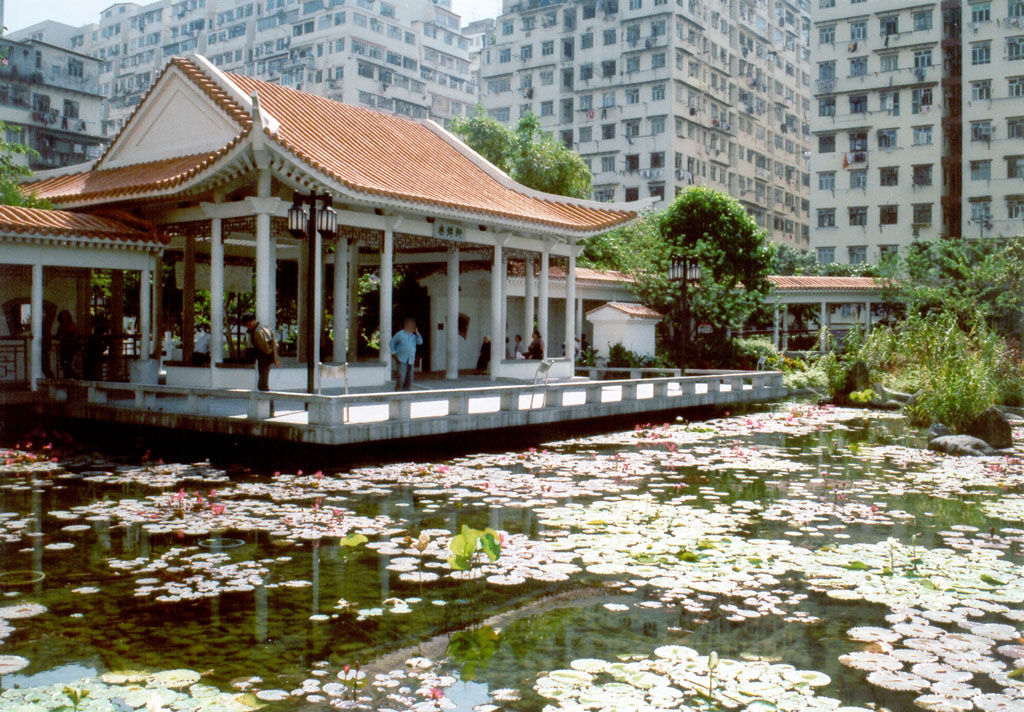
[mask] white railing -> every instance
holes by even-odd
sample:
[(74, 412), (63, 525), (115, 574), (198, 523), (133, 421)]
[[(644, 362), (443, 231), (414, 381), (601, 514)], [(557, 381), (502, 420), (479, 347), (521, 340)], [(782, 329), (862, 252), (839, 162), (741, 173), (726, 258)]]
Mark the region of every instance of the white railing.
[[(241, 409), (231, 409), (231, 402), (245, 401), (244, 416), (250, 421), (264, 421), (287, 412), (309, 414), (304, 422), (289, 422), (298, 426), (339, 427), (397, 421), (412, 421), (492, 414), (505, 415), (542, 410), (579, 409), (578, 417), (590, 417), (627, 412), (653, 411), (695, 406), (774, 400), (785, 395), (780, 372), (709, 371), (677, 376), (617, 380), (579, 381), (543, 384), (341, 395), (313, 395), (302, 393), (178, 387), (100, 382), (47, 382), (51, 399), (94, 406), (187, 416), (214, 417), (236, 420), (242, 416)], [(363, 417), (353, 419), (353, 411), (360, 409)], [(577, 415), (566, 411), (565, 420)]]

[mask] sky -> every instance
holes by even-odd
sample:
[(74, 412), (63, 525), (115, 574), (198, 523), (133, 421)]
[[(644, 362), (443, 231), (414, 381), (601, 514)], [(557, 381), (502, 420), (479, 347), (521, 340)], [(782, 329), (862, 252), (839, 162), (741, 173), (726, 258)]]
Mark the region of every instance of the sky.
[[(101, 11), (118, 0), (0, 0), (4, 10), (3, 22), (11, 32), (47, 19), (52, 19), (76, 26), (95, 21)], [(462, 16), (464, 23), (478, 19), (497, 16), (502, 0), (452, 0), (453, 9)], [(147, 0), (135, 0), (141, 5), (147, 4)]]

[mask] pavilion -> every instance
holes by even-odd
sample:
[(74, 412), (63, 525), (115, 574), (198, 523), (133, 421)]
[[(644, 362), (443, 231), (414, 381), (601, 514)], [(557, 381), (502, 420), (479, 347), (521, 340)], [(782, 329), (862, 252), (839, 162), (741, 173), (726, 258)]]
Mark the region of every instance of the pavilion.
[[(196, 332), (193, 316), (197, 285), (209, 287), (210, 299), (211, 364), (199, 367), (187, 362), (167, 364), (167, 384), (252, 388), (255, 379), (251, 368), (233, 368), (222, 359), (226, 329), (225, 294), (233, 282), (255, 283), (255, 312), (259, 322), (275, 326), (278, 262), (297, 262), (299, 288), (311, 279), (315, 298), (314, 335), (327, 329), (321, 321), (328, 303), (334, 328), (333, 362), (350, 362), (352, 385), (381, 386), (392, 377), (388, 338), (396, 328), (392, 289), (379, 289), (379, 357), (357, 363), (359, 267), (373, 267), (379, 284), (392, 285), (396, 265), (430, 266), (434, 274), (444, 273), (444, 294), (431, 305), (432, 367), (452, 378), (476, 359), (476, 343), (460, 347), (460, 328), (468, 317), (459, 300), (484, 299), (487, 307), (476, 319), (477, 327), (499, 345), (509, 326), (509, 283), (522, 290), (515, 322), (537, 325), (545, 344), (572, 343), (580, 327), (576, 260), (585, 238), (631, 222), (648, 203), (608, 204), (544, 194), (519, 185), (437, 124), (378, 113), (217, 69), (203, 56), (172, 59), (103, 156), (93, 163), (37, 174), (25, 190), (52, 203), (68, 220), (115, 216), (123, 221), (125, 240), (164, 251), (163, 261), (175, 261), (182, 289), (182, 353), (192, 353)], [(314, 249), (288, 229), (289, 209), (307, 193), (324, 195), (337, 213), (337, 229), (316, 232)], [(150, 343), (164, 328), (159, 322), (161, 289), (153, 288), (154, 253), (149, 252), (143, 276), (149, 301), (139, 319), (144, 334), (141, 358), (151, 357)], [(298, 340), (297, 360), (274, 372), (272, 389), (301, 388), (309, 353), (303, 333)], [(492, 357), (489, 378), (531, 378), (523, 364)], [(470, 296), (460, 289), (460, 276), (483, 265), (489, 272), (489, 283)], [(560, 334), (552, 329), (552, 272), (562, 277), (559, 292)], [(572, 358), (560, 358), (553, 366), (551, 376), (572, 377)], [(152, 378), (153, 369), (138, 368), (139, 378)], [(114, 263), (102, 260), (96, 265), (111, 269)]]

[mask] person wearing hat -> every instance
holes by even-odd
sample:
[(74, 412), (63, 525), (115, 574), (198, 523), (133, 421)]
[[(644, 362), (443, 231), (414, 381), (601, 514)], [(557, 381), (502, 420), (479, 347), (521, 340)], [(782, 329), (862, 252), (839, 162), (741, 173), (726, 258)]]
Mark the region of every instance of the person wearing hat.
[(258, 391), (269, 391), (269, 374), (272, 366), (280, 366), (277, 350), (277, 339), (272, 329), (268, 326), (259, 324), (254, 315), (248, 313), (242, 320), (247, 329), (252, 347), (255, 355), (258, 373)]

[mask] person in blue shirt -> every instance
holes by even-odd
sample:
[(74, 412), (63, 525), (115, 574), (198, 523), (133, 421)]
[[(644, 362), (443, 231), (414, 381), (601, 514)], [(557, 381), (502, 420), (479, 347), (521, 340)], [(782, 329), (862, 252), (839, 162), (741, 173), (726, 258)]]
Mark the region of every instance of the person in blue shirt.
[(396, 391), (406, 391), (412, 389), (413, 373), (417, 346), (423, 345), (423, 339), (418, 330), (415, 319), (408, 317), (404, 321), (404, 328), (393, 336), (390, 342), (391, 353), (398, 360), (398, 376), (396, 380)]

